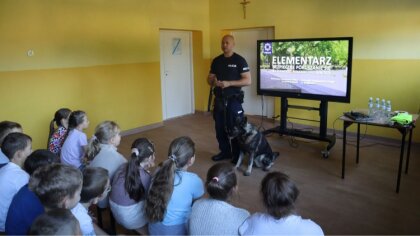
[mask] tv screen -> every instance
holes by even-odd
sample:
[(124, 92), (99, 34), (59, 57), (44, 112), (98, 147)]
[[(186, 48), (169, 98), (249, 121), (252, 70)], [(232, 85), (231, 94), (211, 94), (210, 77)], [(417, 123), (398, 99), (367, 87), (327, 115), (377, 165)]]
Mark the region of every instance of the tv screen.
[(257, 40), (257, 94), (262, 95), (330, 101), (349, 103), (350, 99), (352, 54), (352, 37), (340, 37), (337, 38), (286, 39), (264, 40)]

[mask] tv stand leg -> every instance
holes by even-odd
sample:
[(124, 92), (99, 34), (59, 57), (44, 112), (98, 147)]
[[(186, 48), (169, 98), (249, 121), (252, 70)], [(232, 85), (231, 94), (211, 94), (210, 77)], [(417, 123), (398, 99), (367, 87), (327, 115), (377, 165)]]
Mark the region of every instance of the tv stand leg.
[(323, 158), (328, 158), (329, 156), (329, 152), (335, 144), (336, 142), (336, 136), (334, 133), (332, 136), (328, 136), (324, 139), (320, 138), (322, 139), (319, 140), (328, 142), (328, 144), (326, 148), (326, 150), (322, 151), (321, 152)]
[[(327, 121), (328, 101), (321, 100), (320, 106), (319, 108), (289, 105), (288, 103), (288, 99), (284, 97), (281, 97), (280, 124), (281, 125), (267, 130), (263, 132), (264, 136), (270, 133), (277, 133), (280, 135), (289, 135), (297, 137), (328, 142), (328, 144), (325, 150), (321, 151), (321, 153), (324, 158), (328, 158), (329, 152), (336, 143), (336, 138), (335, 134), (333, 135), (327, 135)], [(287, 113), (289, 108), (302, 109), (319, 110), (320, 120), (320, 126), (319, 133), (312, 133), (302, 132), (298, 130), (292, 129), (287, 129)]]

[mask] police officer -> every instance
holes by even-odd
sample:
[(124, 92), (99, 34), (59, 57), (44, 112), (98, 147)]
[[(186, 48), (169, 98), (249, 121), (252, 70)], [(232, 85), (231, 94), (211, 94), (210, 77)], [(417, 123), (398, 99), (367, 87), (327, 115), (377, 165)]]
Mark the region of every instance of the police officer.
[(251, 85), (251, 77), (248, 64), (244, 58), (233, 51), (235, 44), (234, 37), (231, 35), (225, 35), (222, 39), (221, 44), (222, 54), (212, 60), (210, 72), (207, 79), (209, 84), (214, 87), (213, 92), (215, 96), (213, 116), (215, 123), (216, 137), (219, 144), (220, 153), (212, 157), (212, 161), (216, 161), (233, 158), (231, 162), (235, 162), (239, 154), (239, 148), (235, 139), (233, 139), (231, 143), (229, 140), (228, 131), (231, 127), (233, 122), (237, 116), (243, 116), (244, 112), (242, 108), (243, 98), (243, 92), (240, 87)]

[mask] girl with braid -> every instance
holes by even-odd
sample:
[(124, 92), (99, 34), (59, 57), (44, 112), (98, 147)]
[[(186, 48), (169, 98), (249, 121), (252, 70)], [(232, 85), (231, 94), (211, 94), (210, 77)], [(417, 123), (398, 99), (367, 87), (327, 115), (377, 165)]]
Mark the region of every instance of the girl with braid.
[(153, 178), (146, 201), (145, 212), (149, 222), (148, 228), (150, 235), (183, 235), (187, 234), (187, 224), (191, 211), (191, 207), (193, 202), (204, 194), (204, 189), (202, 181), (195, 173), (186, 171), (195, 162), (195, 149), (194, 142), (188, 137), (179, 137), (171, 142), (168, 153), (168, 159), (163, 162), (162, 165)]

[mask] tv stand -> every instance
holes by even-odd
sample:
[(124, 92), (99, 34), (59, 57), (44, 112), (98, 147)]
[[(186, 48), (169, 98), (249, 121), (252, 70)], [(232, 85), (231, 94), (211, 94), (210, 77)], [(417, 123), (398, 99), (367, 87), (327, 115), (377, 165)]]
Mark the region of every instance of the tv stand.
[[(277, 133), (281, 135), (287, 135), (322, 141), (329, 142), (325, 150), (321, 151), (321, 153), (324, 158), (328, 158), (329, 154), (329, 150), (335, 145), (336, 139), (335, 135), (327, 135), (327, 122), (328, 102), (322, 99), (319, 107), (312, 107), (292, 105), (288, 105), (288, 99), (284, 97), (281, 97), (281, 103), (280, 126), (269, 129), (263, 132), (264, 134), (273, 133)], [(289, 108), (297, 109), (312, 110), (319, 110), (320, 120), (319, 133), (304, 131), (296, 129), (291, 129), (287, 128), (287, 113)]]

